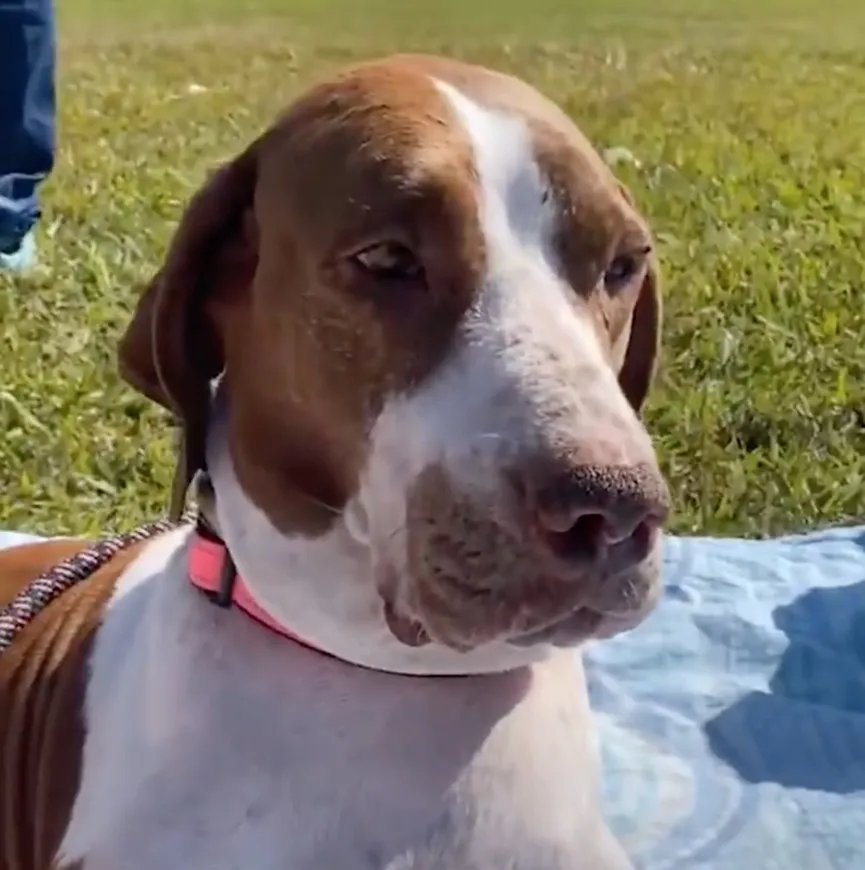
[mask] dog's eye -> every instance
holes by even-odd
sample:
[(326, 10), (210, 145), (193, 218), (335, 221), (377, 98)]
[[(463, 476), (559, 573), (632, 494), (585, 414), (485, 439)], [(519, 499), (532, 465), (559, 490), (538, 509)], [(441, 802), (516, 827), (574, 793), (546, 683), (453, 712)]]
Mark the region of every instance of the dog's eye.
[(646, 248), (638, 252), (619, 255), (614, 258), (604, 273), (604, 283), (608, 289), (615, 290), (629, 282), (640, 270), (651, 249)]
[(352, 258), (357, 267), (379, 280), (416, 280), (423, 276), (423, 267), (413, 251), (404, 244), (397, 242), (382, 242), (370, 246), (354, 254)]

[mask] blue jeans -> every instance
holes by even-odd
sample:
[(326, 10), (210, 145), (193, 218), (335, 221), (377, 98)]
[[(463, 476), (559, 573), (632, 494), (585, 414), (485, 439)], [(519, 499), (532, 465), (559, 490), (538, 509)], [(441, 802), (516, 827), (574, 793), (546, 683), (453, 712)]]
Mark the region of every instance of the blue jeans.
[(14, 251), (39, 217), (37, 188), (53, 168), (55, 149), (55, 38), (53, 0), (0, 0), (0, 252)]

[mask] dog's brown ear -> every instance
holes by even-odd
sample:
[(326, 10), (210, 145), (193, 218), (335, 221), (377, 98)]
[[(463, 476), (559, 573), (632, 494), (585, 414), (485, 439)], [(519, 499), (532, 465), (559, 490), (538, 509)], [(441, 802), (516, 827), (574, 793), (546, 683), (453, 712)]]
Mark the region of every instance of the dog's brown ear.
[(216, 171), (190, 201), (171, 242), (164, 263), (143, 294), (119, 346), (119, 368), (122, 377), (142, 393), (172, 412), (183, 428), (180, 477), (175, 483), (185, 490), (195, 472), (204, 467), (205, 436), (211, 397), (211, 381), (222, 371), (224, 363), (219, 338), (205, 311), (207, 300), (225, 287), (226, 281), (251, 280), (257, 260), (257, 245), (249, 228), (257, 171), (257, 149), (254, 145), (235, 160)]
[[(635, 411), (639, 412), (647, 396), (653, 381), (660, 353), (662, 314), (662, 303), (658, 262), (653, 254), (633, 312), (623, 361), (619, 373), (619, 382), (626, 397)], [(622, 193), (629, 203), (633, 203), (633, 199), (627, 188), (619, 184)]]
[(619, 382), (626, 397), (634, 409), (639, 412), (647, 396), (653, 381), (660, 351), (662, 308), (657, 262), (653, 258), (641, 288), (632, 317), (629, 337), (622, 366), (619, 373)]

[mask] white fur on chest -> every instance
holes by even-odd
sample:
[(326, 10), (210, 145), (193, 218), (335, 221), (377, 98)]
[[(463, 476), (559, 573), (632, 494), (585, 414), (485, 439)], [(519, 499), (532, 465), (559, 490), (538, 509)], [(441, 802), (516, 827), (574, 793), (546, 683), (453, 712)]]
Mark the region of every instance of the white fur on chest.
[(595, 811), (595, 755), (580, 664), (572, 653), (512, 674), (446, 678), (404, 677), (353, 667), (272, 635), (237, 611), (220, 611), (189, 586), (183, 574), (183, 532), (151, 546), (128, 573), (98, 635), (88, 693), (84, 778), (62, 853), (68, 859), (85, 858), (85, 870), (234, 870), (355, 870), (518, 867), (522, 870), (578, 870), (618, 864), (579, 863), (595, 849), (610, 846)]

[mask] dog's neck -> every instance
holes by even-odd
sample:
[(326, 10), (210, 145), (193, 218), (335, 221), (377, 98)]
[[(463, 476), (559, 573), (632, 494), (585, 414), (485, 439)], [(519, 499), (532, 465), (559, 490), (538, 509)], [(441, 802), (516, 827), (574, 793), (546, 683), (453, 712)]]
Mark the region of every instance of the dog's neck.
[(215, 499), (215, 517), (221, 536), (253, 600), (275, 621), (311, 646), (347, 662), (378, 670), (413, 675), (459, 675), (501, 672), (529, 665), (550, 657), (550, 648), (519, 648), (500, 641), (464, 654), (435, 643), (420, 647), (409, 647), (396, 639), (387, 626), (380, 597), (375, 587), (369, 551), (352, 533), (343, 514), (325, 535), (311, 539), (300, 535), (288, 537), (277, 530), (262, 511), (251, 501), (238, 482), (229, 450), (224, 414), (215, 412), (208, 435), (207, 464)]

